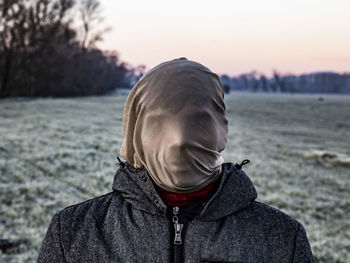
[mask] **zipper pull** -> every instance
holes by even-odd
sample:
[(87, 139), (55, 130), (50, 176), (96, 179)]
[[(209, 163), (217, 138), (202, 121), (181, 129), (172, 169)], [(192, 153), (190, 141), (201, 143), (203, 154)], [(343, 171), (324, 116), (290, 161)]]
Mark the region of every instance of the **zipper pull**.
[(175, 230), (175, 234), (174, 243), (176, 245), (180, 245), (182, 244), (182, 240), (181, 233), (183, 228), (183, 224), (180, 224), (178, 221), (178, 216), (177, 216), (179, 212), (179, 208), (180, 207), (177, 206), (173, 207), (173, 215), (174, 213), (173, 220)]

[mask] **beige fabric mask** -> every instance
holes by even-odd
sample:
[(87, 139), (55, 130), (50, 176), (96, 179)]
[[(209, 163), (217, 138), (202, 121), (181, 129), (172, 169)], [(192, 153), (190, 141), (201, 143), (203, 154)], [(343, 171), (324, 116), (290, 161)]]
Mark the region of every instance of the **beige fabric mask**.
[(127, 99), (124, 110), (123, 122), (124, 140), (120, 152), (121, 156), (130, 164), (137, 168), (144, 165), (155, 183), (161, 188), (170, 192), (181, 193), (195, 192), (215, 181), (221, 172), (221, 164), (225, 161), (220, 153), (225, 147), (227, 139), (227, 120), (225, 114), (224, 96), (222, 87), (218, 76), (202, 65), (198, 63), (182, 58), (162, 63), (146, 73), (132, 89)]

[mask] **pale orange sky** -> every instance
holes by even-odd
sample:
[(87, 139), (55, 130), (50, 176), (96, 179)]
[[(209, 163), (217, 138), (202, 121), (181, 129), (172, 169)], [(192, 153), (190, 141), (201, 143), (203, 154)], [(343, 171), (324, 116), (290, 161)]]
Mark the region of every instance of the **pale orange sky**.
[(98, 45), (104, 49), (117, 50), (122, 60), (128, 62), (134, 66), (142, 64), (146, 65), (148, 69), (164, 61), (179, 57), (183, 57), (200, 62), (216, 73), (234, 75), (255, 70), (271, 75), (272, 70), (276, 69), (283, 73), (294, 73), (322, 71), (350, 72), (350, 0), (248, 0), (242, 1), (230, 0), (178, 0), (174, 1), (164, 0), (148, 0), (140, 1), (126, 0), (122, 1), (110, 0), (101, 0), (106, 25), (112, 26), (113, 30), (105, 35), (104, 41)]

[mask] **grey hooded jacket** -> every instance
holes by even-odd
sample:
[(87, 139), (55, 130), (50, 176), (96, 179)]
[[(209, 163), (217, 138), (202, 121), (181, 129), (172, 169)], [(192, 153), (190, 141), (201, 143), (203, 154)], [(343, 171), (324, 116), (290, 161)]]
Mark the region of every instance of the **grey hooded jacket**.
[[(115, 176), (113, 186), (113, 192), (64, 209), (53, 217), (47, 232), (37, 262), (172, 262), (172, 246), (171, 233), (172, 225), (167, 216), (167, 207), (159, 195), (147, 171), (144, 167), (136, 169), (125, 162), (118, 170)], [(252, 183), (243, 171), (238, 169), (231, 163), (224, 163), (218, 189), (203, 206), (202, 210), (188, 225), (182, 234), (184, 262), (266, 262), (270, 263), (299, 262), (315, 262), (303, 226), (298, 222), (282, 212), (276, 209), (256, 201), (257, 193)]]

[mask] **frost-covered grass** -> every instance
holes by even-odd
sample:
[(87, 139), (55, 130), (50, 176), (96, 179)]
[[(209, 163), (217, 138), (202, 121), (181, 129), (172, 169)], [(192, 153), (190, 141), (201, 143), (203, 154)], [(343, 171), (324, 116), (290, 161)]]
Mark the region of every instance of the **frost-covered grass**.
[[(350, 163), (350, 97), (330, 96), (323, 96), (324, 100), (318, 100), (318, 95), (292, 95), (236, 94), (226, 96), (227, 115), (230, 123), (228, 142), (224, 155), (225, 161), (238, 162), (248, 157), (252, 163), (243, 168), (253, 181), (258, 191), (259, 200), (276, 207), (286, 212), (304, 224), (308, 234), (314, 255), (319, 262), (350, 262)], [(98, 97), (67, 99), (9, 99), (0, 101), (0, 238), (7, 238), (13, 240), (16, 246), (5, 253), (0, 253), (0, 262), (34, 262), (49, 222), (54, 213), (66, 206), (103, 194), (110, 191), (115, 170), (118, 168), (115, 159), (118, 154), (122, 141), (122, 114), (125, 101), (125, 97)]]

